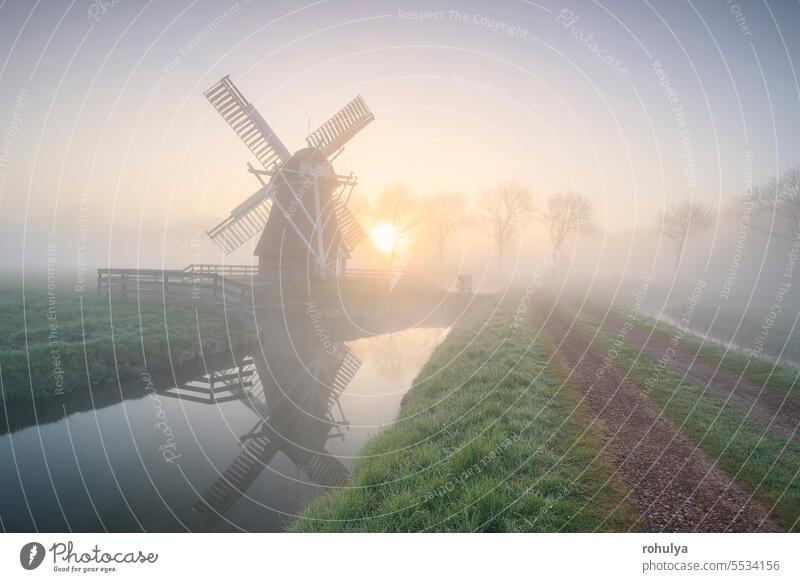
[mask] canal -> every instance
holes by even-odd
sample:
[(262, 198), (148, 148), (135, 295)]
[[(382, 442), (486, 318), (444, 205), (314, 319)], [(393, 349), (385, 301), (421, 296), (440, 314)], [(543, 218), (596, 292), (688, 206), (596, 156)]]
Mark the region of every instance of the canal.
[(444, 338), (450, 328), (431, 326), (339, 342), (261, 341), (242, 357), (217, 357), (171, 373), (137, 375), (117, 384), (84, 390), (60, 398), (12, 404), (0, 411), (0, 467), (0, 515), (4, 531), (281, 531), (307, 503), (335, 488), (343, 486), (366, 441), (395, 419), (401, 399), (434, 349)]

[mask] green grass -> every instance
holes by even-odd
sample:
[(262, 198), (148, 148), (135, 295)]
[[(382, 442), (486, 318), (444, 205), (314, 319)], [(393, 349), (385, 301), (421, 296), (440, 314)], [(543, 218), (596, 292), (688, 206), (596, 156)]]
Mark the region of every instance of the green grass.
[(546, 366), (552, 347), (536, 334), (537, 328), (528, 318), (516, 330), (511, 327), (518, 300), (509, 300), (497, 308), (494, 301), (476, 310), (456, 326), (436, 350), (403, 401), (397, 422), (368, 443), (353, 473), (349, 487), (314, 502), (291, 526), (294, 531), (555, 531), (625, 530), (636, 527), (638, 517), (623, 503), (621, 486), (610, 478), (612, 471), (598, 455), (599, 444), (583, 430), (587, 422), (576, 408), (577, 396), (563, 386), (555, 365)]
[[(88, 386), (87, 371), (93, 387), (115, 380), (118, 374), (125, 376), (144, 370), (154, 371), (180, 365), (197, 358), (203, 349), (206, 356), (228, 348), (228, 328), (234, 345), (241, 344), (254, 331), (244, 321), (229, 314), (227, 328), (223, 309), (210, 306), (199, 307), (186, 303), (176, 303), (165, 308), (157, 299), (151, 298), (138, 305), (135, 298), (112, 297), (110, 304), (108, 298), (87, 294), (83, 299), (82, 313), (79, 297), (69, 292), (56, 292), (54, 309), (43, 286), (25, 289), (24, 308), (22, 289), (0, 289), (0, 361), (5, 402), (57, 396), (58, 392), (55, 358), (63, 371), (63, 384), (60, 388), (65, 394)], [(53, 342), (50, 337), (52, 324), (57, 325)]]
[[(721, 338), (735, 338), (736, 343), (744, 347), (752, 348), (755, 340), (761, 332), (764, 319), (769, 310), (766, 305), (753, 303), (748, 308), (743, 301), (724, 302), (717, 313), (717, 305), (698, 305), (692, 317), (692, 328), (709, 331), (710, 335)], [(792, 360), (800, 360), (800, 338), (796, 330), (792, 331), (793, 317), (786, 316), (777, 318), (770, 327), (768, 339), (764, 348), (766, 354), (776, 357), (782, 353), (785, 358)], [(783, 313), (795, 313), (797, 307), (785, 303)], [(673, 314), (679, 309), (672, 309)]]
[[(788, 393), (790, 398), (800, 399), (800, 369), (769, 359), (749, 355), (737, 348), (733, 347), (727, 349), (721, 345), (702, 340), (692, 334), (684, 334), (681, 339), (681, 345), (686, 349), (697, 354), (699, 358), (708, 363), (737, 374), (743, 374), (744, 378), (782, 396)], [(639, 325), (646, 330), (655, 329), (654, 333), (665, 339), (670, 339), (678, 331), (674, 326), (642, 316)], [(613, 309), (617, 316), (624, 318), (627, 313), (618, 309)]]
[[(782, 396), (789, 394), (789, 398), (796, 399), (800, 398), (800, 384), (797, 380), (800, 376), (800, 369), (776, 363), (770, 359), (747, 355), (735, 349), (726, 349), (721, 346), (702, 342), (692, 336), (684, 336), (682, 343), (700, 358), (708, 363), (737, 374), (741, 374), (750, 381)], [(670, 333), (669, 328), (660, 323), (657, 332), (663, 335)]]
[[(713, 458), (718, 459), (721, 467), (745, 490), (751, 492), (766, 508), (771, 509), (770, 515), (786, 528), (797, 528), (797, 521), (800, 516), (800, 482), (797, 478), (797, 472), (800, 467), (800, 448), (766, 429), (764, 424), (746, 415), (744, 409), (719, 397), (688, 381), (682, 381), (682, 375), (667, 368), (662, 368), (657, 373), (657, 359), (639, 353), (639, 347), (625, 342), (619, 349), (615, 363), (622, 371), (630, 371), (629, 378), (636, 383), (665, 410), (665, 414), (694, 442)], [(600, 331), (594, 339), (592, 347), (604, 353), (614, 344), (616, 333)], [(597, 330), (597, 322), (587, 317), (577, 317), (576, 328), (589, 341)]]
[[(682, 339), (682, 344), (695, 353), (704, 361), (737, 374), (743, 374), (745, 378), (758, 385), (783, 396), (788, 393), (790, 398), (795, 399), (800, 398), (800, 384), (798, 380), (800, 369), (778, 363), (766, 358), (748, 355), (734, 348), (726, 349), (720, 345), (704, 342), (693, 336), (687, 335)], [(658, 323), (657, 332), (665, 336), (674, 334), (675, 329), (662, 323)]]

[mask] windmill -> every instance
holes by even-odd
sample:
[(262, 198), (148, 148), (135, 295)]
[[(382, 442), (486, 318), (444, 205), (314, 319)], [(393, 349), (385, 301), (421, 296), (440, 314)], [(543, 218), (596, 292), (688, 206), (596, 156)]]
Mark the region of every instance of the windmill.
[(364, 232), (346, 204), (357, 182), (352, 173), (348, 176), (336, 175), (331, 163), (341, 152), (347, 142), (375, 118), (360, 95), (351, 101), (320, 127), (306, 138), (307, 146), (291, 154), (256, 109), (235, 86), (228, 75), (203, 93), (258, 160), (263, 169), (258, 169), (249, 164), (249, 170), (261, 182), (261, 188), (233, 209), (228, 217), (208, 232), (210, 239), (228, 255), (261, 231), (254, 253), (259, 258), (258, 273), (263, 276), (278, 275), (287, 278), (317, 281), (343, 275), (351, 253), (364, 237)]

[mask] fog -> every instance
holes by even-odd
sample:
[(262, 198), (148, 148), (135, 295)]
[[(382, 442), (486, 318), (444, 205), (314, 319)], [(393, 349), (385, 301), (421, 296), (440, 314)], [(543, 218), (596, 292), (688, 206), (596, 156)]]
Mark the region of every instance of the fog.
[[(790, 243), (754, 230), (741, 238), (742, 200), (751, 188), (800, 163), (797, 129), (800, 93), (792, 67), (798, 48), (770, 33), (764, 10), (749, 16), (747, 33), (719, 5), (698, 8), (709, 20), (684, 21), (684, 9), (668, 3), (626, 14), (625, 29), (610, 11), (584, 1), (561, 11), (516, 2), (487, 9), (482, 3), (445, 3), (443, 17), (424, 18), (400, 4), (323, 3), (295, 11), (278, 5), (200, 3), (152, 8), (122, 2), (93, 15), (82, 9), (28, 11), (24, 4), (3, 8), (0, 23), (0, 134), (0, 243), (4, 284), (14, 286), (55, 272), (68, 290), (93, 277), (98, 266), (181, 268), (191, 263), (254, 264), (255, 237), (231, 255), (224, 255), (205, 234), (260, 185), (245, 164), (256, 161), (203, 96), (203, 91), (228, 73), (293, 152), (303, 146), (305, 136), (355, 95), (362, 94), (376, 118), (333, 162), (336, 172), (359, 177), (351, 204), (368, 235), (380, 220), (380, 198), (389, 185), (401, 183), (425, 215), (441, 191), (462, 196), (468, 217), (447, 236), (440, 266), (436, 238), (423, 219), (398, 245), (392, 260), (371, 241), (358, 248), (349, 262), (353, 268), (410, 270), (449, 289), (458, 275), (470, 274), (476, 291), (494, 292), (511, 287), (526, 289), (536, 280), (567, 295), (625, 304), (646, 277), (654, 281), (644, 304), (651, 314), (680, 311), (699, 280), (705, 285), (702, 304), (730, 303), (758, 320), (773, 303), (789, 260)], [(487, 191), (511, 179), (529, 191), (532, 210), (505, 245), (502, 268), (480, 201)], [(567, 234), (556, 271), (547, 262), (552, 253), (543, 217), (550, 195), (567, 191), (580, 193), (592, 205), (594, 232)], [(714, 225), (690, 236), (677, 266), (674, 241), (665, 237), (656, 217), (662, 210), (685, 200), (713, 209)], [(786, 305), (797, 305), (794, 289), (785, 294)]]

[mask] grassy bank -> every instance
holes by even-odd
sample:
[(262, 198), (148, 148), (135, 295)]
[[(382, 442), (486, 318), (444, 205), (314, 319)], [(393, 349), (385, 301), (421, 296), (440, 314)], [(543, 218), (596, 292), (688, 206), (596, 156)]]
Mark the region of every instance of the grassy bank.
[(719, 397), (688, 381), (682, 379), (682, 375), (668, 368), (659, 367), (656, 359), (639, 353), (641, 347), (626, 343), (615, 347), (616, 333), (598, 331), (598, 322), (588, 317), (578, 317), (575, 323), (579, 331), (588, 341), (594, 337), (592, 348), (606, 353), (613, 347), (617, 348), (615, 363), (620, 369), (629, 372), (629, 378), (634, 382), (664, 409), (665, 413), (685, 434), (714, 459), (746, 491), (751, 492), (770, 511), (770, 515), (786, 528), (797, 528), (800, 515), (800, 483), (797, 479), (797, 472), (800, 467), (800, 448), (768, 430), (762, 423), (748, 416), (744, 409)]
[[(752, 304), (748, 307), (744, 301), (727, 301), (721, 305), (698, 305), (692, 315), (691, 328), (706, 331), (712, 336), (727, 340), (734, 339), (736, 343), (744, 348), (753, 348), (762, 331), (762, 326), (769, 311), (767, 305)], [(764, 345), (764, 353), (773, 357), (781, 356), (796, 362), (800, 361), (800, 339), (793, 327), (793, 316), (777, 317), (770, 325), (768, 337)], [(686, 305), (670, 309), (672, 315), (680, 318)], [(784, 313), (796, 313), (797, 307), (787, 303), (784, 307)]]
[[(687, 334), (682, 337), (681, 341), (682, 345), (698, 354), (699, 358), (709, 363), (743, 376), (752, 382), (762, 386), (782, 396), (788, 393), (790, 398), (796, 399), (800, 398), (800, 369), (777, 362), (769, 358), (753, 356), (733, 347), (727, 348), (721, 345), (702, 340), (695, 336)], [(670, 337), (677, 332), (674, 327), (658, 323), (655, 331), (663, 337)], [(650, 322), (651, 327), (655, 322)]]
[(518, 298), (498, 305), (494, 301), (476, 310), (458, 324), (431, 357), (403, 401), (397, 422), (367, 444), (352, 476), (349, 487), (314, 502), (293, 524), (293, 531), (559, 531), (623, 530), (634, 526), (637, 516), (623, 503), (621, 487), (610, 478), (611, 470), (598, 455), (598, 443), (583, 432), (586, 424), (573, 393), (564, 387), (555, 366), (546, 366), (553, 347), (537, 336), (537, 327), (527, 317), (514, 326)]
[[(741, 347), (726, 347), (716, 342), (705, 341), (689, 332), (681, 336), (681, 344), (684, 348), (698, 354), (699, 359), (737, 374), (742, 374), (747, 379), (783, 396), (788, 393), (790, 398), (800, 399), (800, 369), (769, 358), (752, 356), (744, 352)], [(677, 331), (675, 327), (648, 317), (642, 316), (640, 325), (647, 330), (654, 329), (654, 334), (670, 340)], [(693, 318), (693, 327), (697, 329), (707, 329), (702, 325), (711, 325)], [(626, 312), (620, 308), (611, 310), (620, 318), (626, 317)], [(602, 305), (596, 304), (597, 309), (606, 309)], [(720, 315), (719, 321), (725, 317)]]
[(45, 288), (26, 289), (24, 299), (21, 289), (3, 289), (0, 293), (0, 362), (5, 402), (50, 397), (88, 387), (87, 372), (93, 387), (116, 379), (118, 373), (123, 376), (145, 370), (154, 371), (180, 365), (199, 357), (202, 349), (207, 356), (228, 348), (228, 332), (234, 345), (243, 343), (253, 331), (244, 321), (229, 314), (227, 320), (221, 309), (184, 304), (164, 305), (152, 298), (138, 306), (135, 298), (104, 298), (88, 293), (83, 299), (73, 294), (57, 293), (53, 302)]

